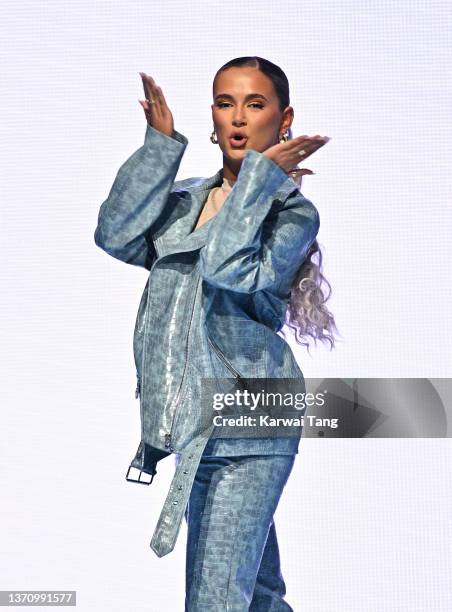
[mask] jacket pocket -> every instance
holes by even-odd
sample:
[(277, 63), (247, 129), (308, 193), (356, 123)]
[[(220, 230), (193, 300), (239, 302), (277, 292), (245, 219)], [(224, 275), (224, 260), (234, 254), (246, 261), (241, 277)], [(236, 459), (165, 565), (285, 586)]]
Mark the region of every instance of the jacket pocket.
[(221, 361), (235, 378), (239, 379), (243, 378), (242, 374), (235, 369), (233, 365), (229, 362), (224, 354), (215, 342), (208, 336), (207, 338), (210, 345)]
[[(266, 376), (266, 358), (265, 337), (259, 324), (253, 320), (234, 316), (210, 318), (208, 323), (207, 334), (211, 354), (215, 357), (217, 365), (219, 361), (224, 367), (219, 371), (224, 372), (223, 376), (233, 376), (237, 379), (244, 378), (261, 378)], [(214, 372), (219, 369), (214, 366)]]

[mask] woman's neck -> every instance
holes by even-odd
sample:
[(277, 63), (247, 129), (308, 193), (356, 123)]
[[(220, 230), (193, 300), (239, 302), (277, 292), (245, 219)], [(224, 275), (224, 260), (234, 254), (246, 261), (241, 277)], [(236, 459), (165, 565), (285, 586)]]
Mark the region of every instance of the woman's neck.
[(221, 186), (224, 190), (228, 190), (232, 189), (232, 188), (235, 183), (237, 179), (229, 179), (225, 177), (224, 176), (222, 186)]
[(237, 180), (241, 165), (242, 160), (232, 160), (228, 159), (223, 156), (223, 177), (229, 180), (233, 181)]

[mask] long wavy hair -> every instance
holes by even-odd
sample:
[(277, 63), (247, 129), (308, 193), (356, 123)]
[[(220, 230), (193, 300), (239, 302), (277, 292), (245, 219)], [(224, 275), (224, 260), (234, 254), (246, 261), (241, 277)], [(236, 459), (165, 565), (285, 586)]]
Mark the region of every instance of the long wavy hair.
[[(331, 286), (322, 273), (322, 254), (316, 238), (311, 245), (305, 259), (297, 272), (291, 288), (291, 293), (286, 313), (285, 324), (294, 332), (294, 336), (297, 343), (307, 347), (309, 352), (309, 337), (313, 338), (316, 345), (318, 340), (330, 343), (330, 351), (334, 346), (337, 329), (334, 317), (325, 305), (332, 292)], [(287, 77), (280, 67), (266, 59), (256, 56), (245, 56), (230, 60), (220, 68), (215, 75), (214, 79), (223, 71), (232, 67), (256, 67), (272, 81), (275, 92), (279, 100), (279, 107), (281, 112), (290, 105), (289, 84)], [(328, 293), (324, 294), (324, 284), (328, 289)], [(292, 133), (289, 128), (289, 138), (292, 138)]]

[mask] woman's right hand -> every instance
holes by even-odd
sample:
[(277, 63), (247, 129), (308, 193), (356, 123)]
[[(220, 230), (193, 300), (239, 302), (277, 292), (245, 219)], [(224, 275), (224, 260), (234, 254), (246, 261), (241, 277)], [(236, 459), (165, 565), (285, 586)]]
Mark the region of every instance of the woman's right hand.
[(167, 104), (163, 93), (161, 89), (155, 82), (153, 78), (145, 73), (140, 72), (142, 79), (145, 97), (155, 103), (149, 103), (145, 100), (139, 100), (140, 105), (143, 107), (148, 124), (157, 130), (168, 136), (172, 136), (174, 129), (174, 123), (173, 116)]

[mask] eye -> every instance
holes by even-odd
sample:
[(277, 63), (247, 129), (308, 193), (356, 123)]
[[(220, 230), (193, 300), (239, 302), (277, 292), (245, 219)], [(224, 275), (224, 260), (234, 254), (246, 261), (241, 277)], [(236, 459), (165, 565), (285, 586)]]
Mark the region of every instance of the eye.
[[(226, 104), (226, 106), (230, 105), (230, 103), (224, 102), (220, 102), (216, 104), (219, 108), (223, 108)], [(261, 109), (264, 108), (264, 105), (256, 102), (257, 103), (252, 103), (249, 105), (253, 106), (256, 106)]]

